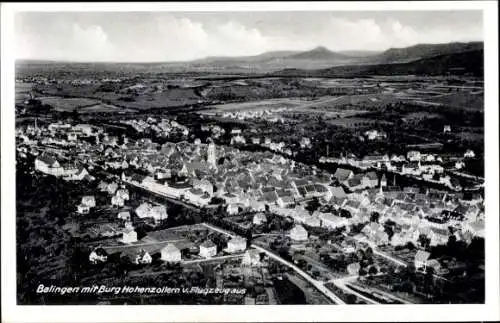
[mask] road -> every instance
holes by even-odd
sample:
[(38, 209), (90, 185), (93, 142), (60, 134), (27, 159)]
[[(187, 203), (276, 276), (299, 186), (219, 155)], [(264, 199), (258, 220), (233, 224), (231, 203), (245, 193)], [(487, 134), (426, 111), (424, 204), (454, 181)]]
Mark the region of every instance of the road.
[(243, 254), (237, 254), (235, 255), (231, 255), (216, 257), (200, 259), (185, 261), (182, 262), (182, 264), (194, 264), (208, 262), (225, 260), (230, 259), (234, 259), (241, 258), (245, 255)]
[(330, 280), (329, 282), (333, 283), (335, 286), (341, 289), (347, 293), (352, 294), (365, 301), (369, 304), (381, 304), (377, 302), (353, 290), (346, 286), (346, 282), (357, 279), (357, 276), (348, 276), (342, 278)]
[[(321, 292), (332, 301), (336, 304), (345, 304), (345, 302), (324, 286), (323, 282), (314, 279), (305, 272), (293, 264), (287, 261), (270, 251), (255, 244), (250, 245), (259, 251), (265, 253), (269, 257), (275, 260), (292, 269), (299, 275), (302, 277)], [(231, 237), (235, 237), (235, 235), (230, 233), (227, 231), (214, 226), (209, 224), (203, 223), (206, 227), (223, 234), (225, 234)]]

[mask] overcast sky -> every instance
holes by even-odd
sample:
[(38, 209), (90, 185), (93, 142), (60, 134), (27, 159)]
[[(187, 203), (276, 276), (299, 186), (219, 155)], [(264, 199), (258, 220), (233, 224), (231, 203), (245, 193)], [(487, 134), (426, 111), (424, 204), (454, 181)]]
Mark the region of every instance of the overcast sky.
[(470, 41), (483, 40), (482, 11), (362, 12), (352, 12), (217, 12), (197, 13), (193, 12), (147, 13), (116, 12), (112, 13), (70, 12), (44, 13), (26, 12), (15, 14), (16, 57), (20, 59), (39, 59), (83, 61), (147, 62), (154, 61), (181, 61), (213, 56), (231, 56), (254, 55), (273, 50), (307, 50), (321, 45), (333, 50), (383, 50), (393, 47), (403, 47), (421, 43), (443, 43), (455, 41)]

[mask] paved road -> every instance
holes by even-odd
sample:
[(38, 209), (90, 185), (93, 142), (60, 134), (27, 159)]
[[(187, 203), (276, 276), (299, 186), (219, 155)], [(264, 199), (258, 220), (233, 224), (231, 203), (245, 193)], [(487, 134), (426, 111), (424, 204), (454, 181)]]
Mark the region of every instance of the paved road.
[(182, 264), (192, 264), (208, 262), (225, 260), (228, 259), (241, 258), (245, 255), (243, 254), (239, 254), (235, 255), (231, 255), (216, 257), (201, 259), (185, 261), (182, 262)]
[(252, 243), (252, 247), (264, 253), (271, 258), (294, 270), (298, 274), (315, 287), (327, 297), (336, 304), (345, 304), (345, 302), (336, 295), (330, 290), (324, 286), (323, 282), (321, 282), (313, 278), (296, 266), (280, 257), (272, 252), (257, 245), (253, 244)]
[[(323, 282), (314, 279), (295, 265), (285, 260), (274, 253), (266, 249), (254, 244), (250, 245), (256, 249), (264, 253), (271, 258), (294, 270), (298, 274), (310, 283), (331, 300), (336, 304), (345, 304), (345, 302), (324, 286)], [(203, 223), (206, 227), (218, 232), (225, 234), (231, 237), (235, 237), (235, 235), (227, 231), (214, 226), (209, 224)]]
[(350, 281), (357, 278), (357, 276), (350, 276), (342, 278), (336, 279), (329, 281), (335, 285), (335, 286), (341, 289), (347, 293), (352, 294), (367, 302), (369, 304), (381, 304), (377, 302), (353, 290), (346, 286), (346, 282)]

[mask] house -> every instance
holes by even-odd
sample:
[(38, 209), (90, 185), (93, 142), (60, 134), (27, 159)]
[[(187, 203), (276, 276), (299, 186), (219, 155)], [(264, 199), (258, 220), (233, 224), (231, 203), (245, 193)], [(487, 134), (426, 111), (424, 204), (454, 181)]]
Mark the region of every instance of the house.
[(124, 212), (119, 212), (118, 214), (118, 218), (122, 220), (129, 221), (131, 218), (131, 216), (129, 212), (127, 211), (122, 211)]
[(422, 250), (418, 250), (416, 254), (414, 259), (414, 263), (415, 267), (417, 270), (421, 270), (424, 272), (426, 271), (427, 263), (430, 256), (430, 253), (426, 251)]
[(81, 204), (90, 207), (88, 208), (95, 207), (96, 205), (95, 196), (83, 196), (82, 199)]
[(201, 244), (199, 248), (199, 255), (202, 257), (206, 258), (210, 258), (216, 255), (217, 253), (217, 247), (211, 240), (207, 240)]
[(292, 229), (289, 234), (290, 238), (295, 241), (306, 241), (308, 238), (308, 233), (306, 229), (301, 225), (297, 225), (293, 228)]
[(464, 153), (464, 158), (474, 158), (475, 156), (475, 154), (473, 150), (469, 149)]
[(137, 233), (134, 229), (132, 225), (129, 223), (127, 223), (124, 229), (123, 229), (121, 241), (122, 242), (126, 244), (131, 244), (129, 243), (137, 242)]
[(330, 191), (333, 198), (336, 198), (341, 199), (346, 197), (347, 196), (343, 187), (341, 186), (328, 186), (329, 191)]
[(121, 198), (125, 201), (129, 200), (129, 193), (127, 189), (125, 189), (121, 188), (123, 189), (118, 189), (116, 192), (116, 196)]
[(237, 214), (239, 211), (239, 205), (236, 203), (232, 203), (228, 205), (226, 209), (227, 213), (231, 215)]
[(173, 244), (169, 244), (162, 248), (160, 252), (161, 254), (161, 259), (166, 262), (181, 262), (181, 251)]
[(242, 266), (257, 267), (261, 266), (263, 265), (261, 261), (261, 255), (259, 251), (255, 249), (250, 249), (245, 252), (245, 253), (242, 260)]
[(341, 183), (343, 183), (352, 178), (354, 175), (353, 171), (351, 170), (341, 168), (337, 168), (333, 176)]
[(347, 227), (349, 223), (347, 218), (342, 217), (334, 215), (330, 213), (319, 213), (318, 217), (321, 221), (321, 226), (324, 227), (331, 229), (336, 229), (344, 226)]
[(258, 213), (256, 213), (253, 217), (253, 221), (251, 222), (255, 225), (260, 225), (268, 221), (264, 213), (260, 212)]
[(357, 174), (352, 177), (353, 178), (348, 179), (346, 184), (349, 188), (352, 191), (364, 188), (364, 186), (362, 180), (364, 176), (363, 174)]
[(427, 261), (426, 268), (433, 268), (433, 272), (435, 273), (438, 273), (441, 269), (441, 265), (437, 259), (431, 259)]
[(90, 253), (89, 258), (90, 263), (95, 264), (96, 264), (100, 262), (106, 262), (107, 260), (107, 255), (106, 251), (102, 248), (96, 248)]
[(77, 212), (80, 214), (87, 214), (91, 211), (90, 210), (89, 206), (81, 204), (77, 206)]
[(230, 253), (237, 253), (246, 250), (247, 244), (247, 242), (244, 238), (240, 237), (234, 237), (228, 242), (227, 246), (226, 251)]
[(362, 179), (362, 185), (365, 187), (376, 187), (378, 184), (378, 177), (377, 173), (372, 171), (365, 174)]
[(407, 154), (407, 159), (410, 161), (420, 161), (421, 159), (421, 153), (418, 151), (409, 151)]
[(43, 156), (38, 156), (35, 160), (35, 169), (46, 174), (56, 176), (62, 176), (64, 173), (64, 169), (59, 162), (55, 159), (51, 157), (46, 155), (41, 155)]
[(285, 208), (293, 205), (295, 202), (294, 198), (291, 196), (286, 195), (284, 196), (278, 196), (277, 200), (276, 201), (277, 205), (282, 208)]
[(150, 254), (146, 251), (143, 249), (141, 249), (134, 259), (134, 263), (139, 265), (140, 264), (149, 264), (152, 262), (152, 258)]
[(121, 207), (125, 206), (124, 205), (124, 199), (119, 196), (116, 195), (111, 198), (111, 205)]
[(321, 227), (321, 219), (317, 216), (313, 215), (308, 217), (307, 217), (304, 222), (304, 224), (305, 224), (312, 227)]
[(357, 276), (359, 275), (359, 271), (361, 268), (360, 263), (358, 262), (354, 263), (352, 263), (348, 265), (346, 269), (349, 275), (353, 276)]
[(76, 173), (69, 176), (65, 179), (72, 180), (78, 180), (78, 181), (82, 180), (87, 177), (88, 179), (90, 176), (90, 175), (87, 170), (83, 167), (79, 167), (77, 172)]
[(379, 140), (383, 139), (387, 137), (387, 134), (383, 131), (371, 130), (369, 130), (364, 133), (365, 137), (367, 137), (368, 140)]

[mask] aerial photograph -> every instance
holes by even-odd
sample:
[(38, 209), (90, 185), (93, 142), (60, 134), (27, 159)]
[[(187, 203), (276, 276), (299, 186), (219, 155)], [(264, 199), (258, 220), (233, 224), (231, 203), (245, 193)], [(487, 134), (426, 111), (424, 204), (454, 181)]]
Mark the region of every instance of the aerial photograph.
[(267, 305), (485, 304), (485, 152), (483, 15), (481, 10), (449, 11), (302, 11), (48, 12), (17, 12), (15, 18), (15, 197), (16, 301), (18, 305)]

